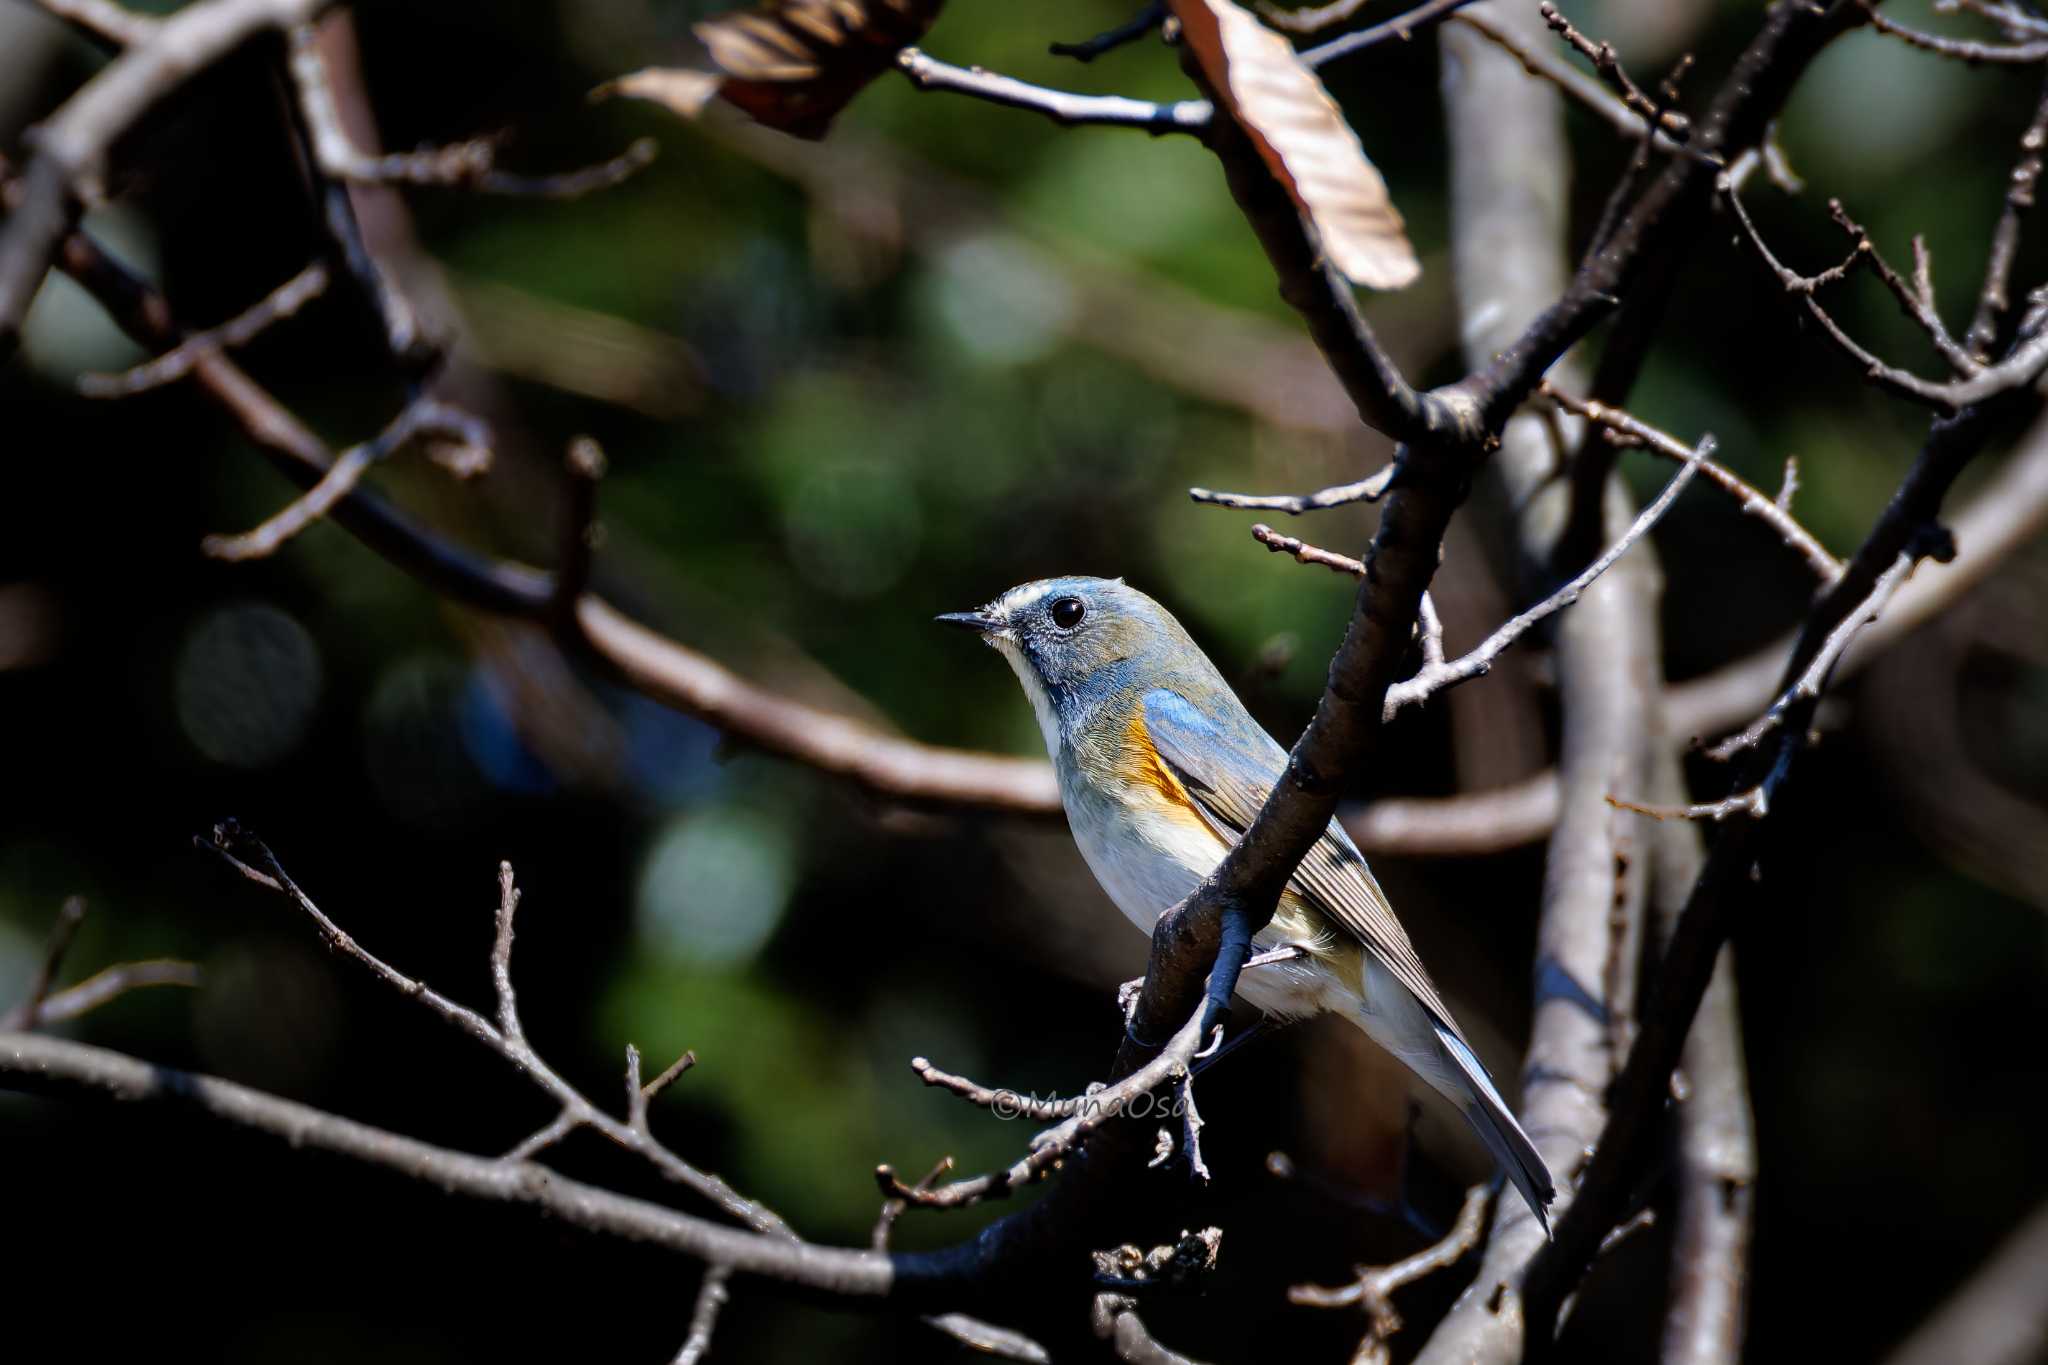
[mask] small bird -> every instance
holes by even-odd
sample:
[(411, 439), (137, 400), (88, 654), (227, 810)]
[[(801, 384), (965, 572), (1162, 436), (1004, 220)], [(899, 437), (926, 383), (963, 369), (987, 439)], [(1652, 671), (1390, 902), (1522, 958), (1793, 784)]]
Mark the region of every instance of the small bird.
[[(1020, 585), (979, 611), (943, 614), (937, 620), (974, 630), (1009, 661), (1030, 700), (1056, 771), (1071, 831), (1095, 877), (1118, 908), (1144, 932), (1207, 877), (1256, 816), (1287, 763), (1287, 752), (1256, 723), (1212, 663), (1164, 607), (1118, 580), (1066, 576)], [(1296, 947), (1297, 957), (1243, 974), (1237, 991), (1260, 1010), (1284, 1020), (1326, 1011), (1339, 1013), (1461, 1110), (1545, 1228), (1555, 1187), (1546, 1166), (1449, 1013), (1356, 845), (1334, 820), (1300, 865), (1254, 948)]]

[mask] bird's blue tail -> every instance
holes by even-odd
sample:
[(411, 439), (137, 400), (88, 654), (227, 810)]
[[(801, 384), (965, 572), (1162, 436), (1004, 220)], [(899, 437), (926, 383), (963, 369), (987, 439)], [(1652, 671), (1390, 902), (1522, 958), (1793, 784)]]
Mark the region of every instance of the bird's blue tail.
[(1551, 1234), (1546, 1208), (1555, 1197), (1555, 1188), (1547, 1166), (1492, 1083), (1486, 1071), (1468, 1046), (1441, 1024), (1435, 1030), (1443, 1051), (1467, 1082), (1468, 1096), (1461, 1105), (1470, 1123), (1529, 1206), (1547, 1237)]

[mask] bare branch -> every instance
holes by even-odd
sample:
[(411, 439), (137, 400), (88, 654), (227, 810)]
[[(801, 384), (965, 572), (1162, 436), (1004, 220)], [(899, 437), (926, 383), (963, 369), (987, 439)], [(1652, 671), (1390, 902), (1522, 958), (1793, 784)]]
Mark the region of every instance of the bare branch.
[(2048, 40), (2008, 45), (2001, 45), (1929, 34), (1889, 19), (1879, 12), (1872, 0), (1855, 0), (1877, 31), (1919, 49), (1972, 64), (1998, 64), (2029, 65), (2048, 61)]
[(1712, 436), (1704, 436), (1698, 447), (1684, 458), (1683, 467), (1613, 544), (1559, 589), (1499, 627), (1483, 643), (1454, 661), (1428, 664), (1412, 678), (1391, 687), (1386, 694), (1385, 713), (1390, 719), (1402, 706), (1416, 704), (1441, 691), (1489, 672), (1494, 661), (1535, 625), (1578, 601), (1591, 585), (1656, 525), (1704, 462), (1710, 458), (1714, 445)]
[(1899, 303), (1909, 319), (1915, 323), (1947, 361), (1957, 375), (1968, 377), (1979, 373), (1986, 367), (1954, 340), (1935, 308), (1930, 259), (1923, 238), (1916, 236), (1912, 243), (1915, 259), (1914, 280), (1909, 284), (1884, 258), (1862, 226), (1850, 218), (1839, 199), (1828, 200), (1829, 214), (1854, 243), (1853, 250), (1860, 254)]
[(508, 865), (501, 863), (496, 931), (491, 957), (499, 1020), (497, 1024), (384, 963), (342, 930), (291, 880), (268, 847), (230, 821), (216, 828), (211, 841), (194, 841), (221, 858), (250, 881), (285, 896), (312, 920), (331, 949), (356, 961), (402, 995), (415, 1000), (510, 1063), (562, 1107), (557, 1119), (513, 1148), (506, 1160), (518, 1162), (544, 1149), (579, 1127), (588, 1127), (645, 1160), (664, 1177), (697, 1193), (729, 1216), (762, 1233), (783, 1238), (793, 1236), (784, 1220), (761, 1204), (740, 1195), (718, 1177), (694, 1168), (657, 1141), (641, 1126), (617, 1119), (591, 1104), (532, 1049), (519, 1022), (509, 974), (513, 914), (519, 899)]
[(1259, 522), (1250, 529), (1252, 537), (1273, 552), (1288, 555), (1301, 564), (1320, 566), (1355, 578), (1365, 577), (1365, 565), (1359, 560), (1311, 545), (1297, 538), (1286, 536)]
[(488, 447), (489, 435), (477, 419), (433, 398), (422, 396), (409, 403), (377, 437), (349, 448), (332, 462), (307, 492), (249, 532), (232, 535), (206, 536), (201, 547), (208, 556), (233, 562), (266, 557), (332, 511), (351, 492), (370, 467), (420, 437), (440, 434), (469, 447)]
[[(35, 1012), (34, 1026), (63, 1022), (84, 1015), (133, 990), (165, 985), (198, 988), (201, 980), (199, 968), (190, 962), (168, 959), (155, 959), (111, 966), (74, 985), (47, 996)], [(26, 1032), (31, 1026), (21, 1005), (0, 1016), (0, 1031), (20, 1029)]]
[[(1647, 126), (1645, 119), (1598, 80), (1556, 55), (1550, 48), (1526, 41), (1521, 35), (1499, 23), (1494, 15), (1485, 10), (1468, 10), (1454, 16), (1451, 22), (1474, 30), (1514, 57), (1528, 74), (1548, 82), (1630, 138), (1640, 138)], [(1667, 152), (1679, 150), (1673, 134), (1688, 126), (1683, 115), (1667, 111), (1660, 117), (1656, 146)]]
[(711, 1265), (706, 1268), (691, 1318), (688, 1335), (674, 1361), (674, 1365), (698, 1365), (708, 1353), (719, 1313), (729, 1298), (730, 1268), (720, 1265)]
[(46, 941), (45, 949), (22, 1002), (7, 1013), (6, 1027), (33, 1030), (43, 1018), (42, 1012), (63, 962), (86, 915), (86, 903), (82, 897), (72, 895), (63, 902)]
[(1398, 464), (1391, 462), (1373, 475), (1358, 482), (1330, 487), (1313, 493), (1300, 495), (1252, 495), (1222, 492), (1196, 487), (1189, 490), (1191, 500), (1203, 504), (1245, 510), (1274, 510), (1294, 515), (1361, 502), (1376, 502), (1386, 493), (1398, 471)]
[(499, 138), (483, 138), (409, 153), (372, 156), (360, 151), (344, 128), (314, 27), (307, 23), (291, 27), (289, 68), (314, 155), (322, 171), (338, 180), (366, 183), (393, 183), (462, 187), (497, 194), (569, 199), (615, 186), (652, 162), (657, 149), (653, 139), (641, 138), (620, 155), (598, 165), (556, 175), (530, 177), (506, 173), (495, 167)]
[(1932, 7), (1937, 14), (1964, 11), (1976, 13), (1997, 25), (2013, 38), (2034, 35), (2048, 36), (2048, 20), (2026, 12), (2015, 5), (2004, 3), (2000, 0), (1934, 0)]
[(1717, 822), (1732, 815), (1741, 815), (1760, 818), (1768, 813), (1767, 793), (1761, 785), (1741, 791), (1719, 801), (1678, 806), (1669, 806), (1640, 804), (1609, 795), (1607, 801), (1615, 808), (1646, 816), (1659, 821), (1672, 820), (1704, 820)]
[[(499, 900), (496, 912), (494, 941), (490, 957), (490, 965), (497, 1006), (498, 1030), (506, 1042), (525, 1045), (523, 1027), (517, 1009), (516, 994), (509, 969), (514, 941), (514, 919), (520, 896), (510, 861), (501, 861), (498, 870)], [(633, 1054), (634, 1070), (637, 1075), (637, 1054)], [(636, 1084), (633, 1089), (637, 1095), (639, 1088)]]
[[(959, 1208), (989, 1199), (1007, 1197), (1043, 1178), (1086, 1139), (1110, 1121), (1125, 1116), (1133, 1102), (1165, 1085), (1179, 1086), (1190, 1075), (1212, 1008), (1206, 1000), (1173, 1038), (1150, 1059), (1113, 1082), (1076, 1099), (1048, 1103), (1030, 1101), (1011, 1092), (990, 1090), (933, 1068), (921, 1058), (912, 1064), (926, 1083), (941, 1086), (1001, 1113), (1005, 1097), (1019, 1106), (1013, 1112), (1028, 1117), (1060, 1120), (1057, 1126), (1034, 1137), (1029, 1152), (1002, 1172), (985, 1174), (931, 1188), (904, 1185), (887, 1164), (876, 1169), (877, 1182), (885, 1196), (922, 1207)], [(1221, 1026), (1214, 1026), (1213, 1033), (1220, 1038)]]
[(443, 1148), (206, 1075), (176, 1070), (67, 1040), (28, 1034), (0, 1036), (0, 1076), (10, 1088), (116, 1101), (171, 1104), (230, 1126), (270, 1135), (301, 1149), (329, 1152), (416, 1179), (472, 1200), (532, 1207), (564, 1225), (662, 1248), (746, 1274), (852, 1298), (930, 1303), (959, 1294), (935, 1258), (821, 1246), (778, 1235), (731, 1227), (584, 1183), (527, 1162), (480, 1156)]
[(149, 41), (155, 34), (160, 22), (155, 16), (136, 12), (110, 0), (34, 0), (45, 11), (117, 47), (126, 47)]
[(1786, 544), (1800, 553), (1823, 583), (1832, 582), (1841, 572), (1841, 563), (1790, 515), (1790, 494), (1796, 487), (1796, 467), (1788, 460), (1787, 482), (1776, 499), (1770, 498), (1719, 462), (1703, 457), (1696, 448), (1689, 447), (1675, 437), (1617, 408), (1572, 396), (1547, 381), (1538, 390), (1563, 409), (1617, 433), (1654, 452), (1674, 460), (1695, 462), (1701, 473), (1738, 499), (1742, 512), (1768, 522)]
[(1129, 1365), (1199, 1365), (1194, 1360), (1166, 1347), (1153, 1338), (1137, 1314), (1137, 1301), (1126, 1295), (1102, 1293), (1093, 1300), (1092, 1319), (1096, 1336), (1109, 1343), (1117, 1358)]
[(1567, 20), (1549, 0), (1539, 5), (1539, 12), (1552, 31), (1591, 62), (1596, 72), (1645, 127), (1656, 126), (1677, 142), (1688, 141), (1690, 134), (1690, 122), (1650, 97), (1630, 78), (1610, 42), (1595, 43)]
[[(894, 1226), (909, 1206), (909, 1200), (892, 1196), (884, 1199), (870, 1238), (870, 1245), (876, 1250), (887, 1250)], [(919, 1190), (929, 1190), (940, 1177), (950, 1172), (954, 1166), (954, 1158), (949, 1155), (940, 1159), (913, 1188)], [(885, 1165), (877, 1169), (877, 1183), (893, 1178), (882, 1173), (891, 1169)]]
[(249, 309), (217, 327), (191, 333), (169, 352), (118, 374), (86, 373), (77, 381), (80, 392), (91, 397), (118, 397), (136, 394), (174, 381), (190, 374), (200, 352), (237, 348), (249, 343), (275, 323), (295, 315), (305, 304), (322, 294), (330, 281), (326, 267), (315, 261)]
[(896, 66), (917, 89), (963, 94), (1004, 106), (1040, 113), (1064, 126), (1094, 125), (1142, 129), (1155, 135), (1170, 133), (1199, 133), (1210, 124), (1214, 108), (1207, 100), (1188, 100), (1165, 104), (1120, 97), (1084, 95), (1044, 88), (978, 68), (963, 68), (939, 61), (913, 46), (903, 48), (897, 55)]
[[(1685, 1088), (1677, 1098), (1676, 1217), (1672, 1233), (1670, 1302), (1663, 1333), (1662, 1365), (1722, 1365), (1739, 1357), (1747, 1314), (1748, 1259), (1758, 1162), (1732, 950), (1722, 947), (1682, 1053)], [(1706, 858), (1700, 826), (1683, 821), (1658, 825), (1650, 830), (1653, 893), (1660, 938), (1670, 938)], [(1650, 792), (1659, 801), (1684, 801), (1685, 779), (1679, 747), (1666, 741), (1653, 759)]]
[[(1303, 63), (1313, 69), (1330, 62), (1391, 40), (1407, 42), (1417, 33), (1441, 21), (1475, 0), (1426, 0), (1413, 8), (1381, 23), (1335, 39), (1299, 54)], [(1351, 0), (1337, 0), (1336, 4), (1325, 8), (1334, 9)], [(1271, 12), (1261, 5), (1261, 13), (1271, 20)]]
[(128, 29), (138, 40), (94, 75), (37, 128), (34, 155), (21, 176), (19, 201), (0, 225), (0, 354), (12, 349), (21, 319), (81, 206), (103, 197), (102, 179), (109, 147), (147, 111), (192, 73), (204, 69), (257, 33), (305, 22), (326, 7), (330, 0), (195, 0), (153, 26)]
[(1826, 335), (1878, 388), (1949, 413), (2034, 384), (2048, 366), (2048, 330), (2037, 317), (2022, 323), (2021, 340), (2001, 362), (1945, 384), (1928, 381), (1883, 361), (1850, 337), (1814, 297), (1820, 288), (1844, 278), (1856, 264), (1870, 254), (1866, 237), (1843, 263), (1815, 276), (1804, 276), (1784, 265), (1765, 242), (1725, 173), (1718, 184), (1721, 197), (1730, 207), (1757, 259)]
[(1469, 1188), (1454, 1223), (1441, 1239), (1399, 1261), (1380, 1267), (1359, 1267), (1355, 1281), (1335, 1289), (1303, 1284), (1291, 1287), (1287, 1295), (1290, 1303), (1319, 1308), (1359, 1307), (1369, 1317), (1368, 1335), (1354, 1356), (1354, 1360), (1383, 1360), (1388, 1343), (1404, 1324), (1392, 1301), (1393, 1293), (1435, 1273), (1453, 1267), (1479, 1243), (1493, 1187), (1483, 1184)]
[(1167, 6), (1163, 0), (1150, 0), (1128, 21), (1081, 42), (1053, 42), (1048, 46), (1051, 55), (1071, 58), (1085, 64), (1104, 53), (1138, 40), (1160, 28), (1167, 14)]
[(2018, 253), (2022, 223), (2035, 204), (2043, 169), (2044, 151), (2048, 151), (2048, 80), (2044, 84), (2033, 118), (2021, 137), (2019, 154), (2011, 171), (2001, 215), (1994, 232), (1975, 311), (1964, 338), (1964, 346), (1975, 359), (1988, 362), (1999, 337), (2001, 319), (2010, 306), (2010, 280)]
[[(1708, 757), (1723, 761), (1754, 745), (1779, 725), (1796, 705), (1812, 702), (1820, 696), (1836, 663), (1862, 629), (1877, 619), (1916, 564), (1920, 554), (1903, 551), (1893, 565), (1880, 576), (1859, 608), (1837, 624), (1795, 682), (1779, 694), (1764, 714), (1747, 728), (1708, 750)], [(1756, 796), (1756, 813), (1762, 814), (1762, 791)]]
[(948, 1313), (925, 1317), (925, 1324), (976, 1352), (1002, 1359), (1023, 1362), (1027, 1365), (1051, 1365), (1052, 1356), (1043, 1346), (1021, 1333), (959, 1313)]
[[(710, 659), (631, 620), (592, 593), (578, 600), (577, 638), (630, 685), (747, 743), (853, 783), (885, 798), (1051, 816), (1061, 808), (1049, 763), (921, 744), (755, 686)], [(551, 626), (556, 598), (553, 576), (522, 565), (476, 555), (420, 525), (360, 485), (334, 503), (329, 517), (370, 548), (441, 595), (475, 608)], [(284, 473), (305, 485), (317, 483), (336, 464), (324, 443), (224, 354), (207, 353), (194, 362), (194, 379)], [(66, 237), (59, 262), (129, 334), (146, 345), (175, 345), (179, 337), (165, 300), (82, 233)]]

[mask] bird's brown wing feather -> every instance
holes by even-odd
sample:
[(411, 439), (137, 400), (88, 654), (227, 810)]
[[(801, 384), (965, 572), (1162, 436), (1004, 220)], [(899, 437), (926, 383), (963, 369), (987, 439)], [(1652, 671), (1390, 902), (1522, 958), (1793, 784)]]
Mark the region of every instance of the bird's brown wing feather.
[[(1223, 734), (1178, 694), (1162, 688), (1145, 694), (1140, 706), (1152, 744), (1190, 794), (1197, 809), (1221, 838), (1233, 846), (1256, 816), (1285, 768), (1286, 752), (1248, 720), (1244, 726), (1258, 737)], [(1464, 1039), (1360, 851), (1334, 820), (1300, 863), (1288, 886), (1356, 938), (1451, 1032)]]

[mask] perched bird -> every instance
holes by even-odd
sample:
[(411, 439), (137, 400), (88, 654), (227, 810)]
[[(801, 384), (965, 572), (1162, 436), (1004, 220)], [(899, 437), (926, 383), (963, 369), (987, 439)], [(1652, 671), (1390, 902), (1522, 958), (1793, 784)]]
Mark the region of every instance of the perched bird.
[[(1065, 577), (1024, 584), (980, 610), (936, 618), (977, 632), (1010, 662), (1029, 698), (1054, 764), (1073, 836), (1100, 885), (1127, 917), (1148, 934), (1161, 914), (1197, 888), (1254, 819), (1284, 768), (1288, 754), (1253, 719), (1209, 659), (1158, 602), (1117, 580)], [(1283, 1020), (1325, 1011), (1340, 1013), (1461, 1110), (1548, 1232), (1546, 1207), (1555, 1196), (1551, 1175), (1447, 1009), (1357, 847), (1334, 821), (1298, 867), (1256, 949), (1294, 945), (1296, 958), (1243, 974), (1237, 991), (1257, 1008)]]

